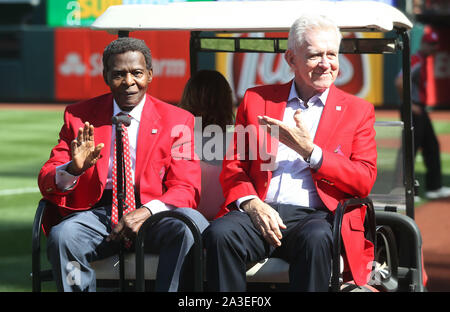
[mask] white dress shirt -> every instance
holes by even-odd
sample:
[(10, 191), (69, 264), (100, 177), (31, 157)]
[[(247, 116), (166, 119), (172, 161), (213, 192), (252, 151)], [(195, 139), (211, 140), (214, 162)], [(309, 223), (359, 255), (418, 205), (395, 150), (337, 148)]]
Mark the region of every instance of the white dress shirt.
[[(125, 114), (131, 116), (131, 121), (130, 126), (127, 127), (130, 149), (132, 178), (134, 185), (136, 161), (136, 154), (137, 140), (140, 120), (146, 97), (145, 95), (139, 104), (135, 106), (131, 112), (123, 112)], [(70, 162), (57, 167), (55, 180), (57, 187), (61, 190), (67, 191), (73, 188), (79, 176), (74, 176), (68, 173), (66, 169)], [(115, 125), (112, 126), (111, 142), (111, 146), (107, 179), (105, 189), (112, 189), (112, 171), (115, 139), (116, 137)], [(152, 214), (163, 211), (176, 208), (174, 206), (165, 204), (158, 200), (153, 200), (143, 205), (149, 209)], [(122, 112), (118, 105), (114, 99), (113, 101), (113, 116), (115, 116)]]
[[(316, 169), (320, 167), (322, 160), (322, 151), (320, 147), (315, 145), (308, 164), (296, 151), (279, 142), (275, 163), (276, 163), (275, 169), (272, 174), (265, 202), (271, 204), (287, 204), (315, 208), (323, 207), (324, 205), (317, 193), (311, 173), (309, 168)], [(312, 141), (314, 139), (324, 106), (329, 92), (329, 88), (320, 94), (313, 96), (306, 105), (299, 97), (293, 81), (291, 88), (282, 122), (292, 127), (296, 127), (293, 116), (297, 110), (301, 110), (300, 116), (303, 123), (308, 130)], [(249, 195), (241, 198), (236, 201), (238, 208), (245, 201), (257, 197), (253, 195)]]

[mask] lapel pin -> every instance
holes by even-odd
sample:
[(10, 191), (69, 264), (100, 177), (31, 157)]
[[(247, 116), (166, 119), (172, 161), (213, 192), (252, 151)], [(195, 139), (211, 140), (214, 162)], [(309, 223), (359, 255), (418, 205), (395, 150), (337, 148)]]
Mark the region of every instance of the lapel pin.
[(340, 151), (341, 147), (341, 145), (338, 145), (334, 151), (334, 153), (338, 153)]
[(336, 106), (336, 110), (339, 111), (341, 111), (341, 106)]
[(150, 133), (155, 134), (157, 133), (157, 129), (152, 129), (152, 132)]

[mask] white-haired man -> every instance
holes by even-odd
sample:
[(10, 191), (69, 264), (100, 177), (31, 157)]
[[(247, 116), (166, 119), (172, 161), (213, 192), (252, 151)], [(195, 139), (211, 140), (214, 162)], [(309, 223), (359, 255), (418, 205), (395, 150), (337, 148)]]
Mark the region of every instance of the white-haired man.
[[(218, 217), (204, 233), (204, 239), (207, 250), (207, 275), (209, 291), (244, 291), (246, 287), (246, 264), (268, 257), (281, 257), (290, 263), (289, 280), (293, 291), (328, 291), (331, 272), (333, 212), (341, 199), (352, 197), (364, 197), (368, 195), (376, 179), (376, 149), (374, 125), (375, 118), (373, 105), (338, 89), (333, 84), (339, 72), (338, 55), (341, 35), (335, 23), (324, 16), (304, 15), (291, 26), (285, 58), (296, 77), (287, 84), (262, 86), (247, 90), (236, 117), (236, 126), (254, 126), (258, 137), (265, 135), (264, 128), (274, 136), (267, 136), (266, 146), (277, 146), (273, 154), (275, 167), (266, 171), (267, 159), (258, 154), (255, 159), (247, 157), (253, 148), (249, 145), (243, 154), (238, 146), (238, 140), (228, 149), (232, 156), (224, 160), (221, 178), (225, 201)], [(366, 209), (360, 208), (347, 213), (343, 221), (342, 233), (345, 250), (346, 268), (357, 284), (366, 284), (369, 274), (370, 264), (373, 259), (373, 244), (365, 239), (363, 223)]]

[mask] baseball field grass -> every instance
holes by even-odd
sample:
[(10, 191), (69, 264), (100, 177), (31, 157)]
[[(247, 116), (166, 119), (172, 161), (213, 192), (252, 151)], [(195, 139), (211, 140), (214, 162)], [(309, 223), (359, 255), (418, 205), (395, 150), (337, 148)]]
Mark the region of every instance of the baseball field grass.
[[(48, 159), (51, 149), (57, 142), (59, 130), (62, 124), (62, 111), (16, 110), (2, 110), (0, 112), (0, 245), (0, 291), (31, 291), (31, 231), (34, 215), (40, 195), (37, 185), (37, 176), (41, 166)], [(54, 285), (49, 283), (44, 289), (54, 289)], [(44, 256), (43, 263), (47, 265)]]

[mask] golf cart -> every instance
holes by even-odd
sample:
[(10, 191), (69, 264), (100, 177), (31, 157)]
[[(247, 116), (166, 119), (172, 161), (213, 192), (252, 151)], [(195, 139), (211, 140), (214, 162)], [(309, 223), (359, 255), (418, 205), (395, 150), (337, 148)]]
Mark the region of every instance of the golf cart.
[[(386, 35), (375, 38), (360, 37), (344, 38), (340, 48), (340, 54), (380, 54), (401, 53), (404, 84), (403, 103), (401, 107), (401, 121), (376, 121), (378, 157), (378, 178), (369, 198), (354, 198), (340, 203), (336, 210), (333, 231), (333, 256), (331, 286), (332, 291), (350, 290), (350, 286), (342, 281), (341, 244), (340, 229), (343, 214), (350, 208), (363, 205), (368, 208), (365, 225), (366, 235), (375, 245), (375, 261), (371, 264), (372, 274), (369, 284), (380, 291), (424, 291), (421, 235), (414, 221), (414, 182), (413, 133), (410, 100), (410, 46), (408, 32), (412, 27), (411, 22), (398, 10), (388, 5), (376, 2), (294, 1), (267, 1), (227, 2), (180, 2), (161, 5), (125, 5), (111, 6), (92, 24), (91, 28), (123, 36), (132, 36), (134, 31), (162, 30), (177, 31), (190, 31), (190, 66), (191, 74), (198, 69), (200, 53), (283, 53), (287, 47), (287, 33), (294, 20), (303, 12), (320, 12), (335, 19), (341, 31), (347, 33), (382, 33)], [(144, 291), (149, 281), (154, 280), (158, 259), (157, 255), (144, 254), (144, 234), (147, 227), (166, 217), (175, 217), (183, 220), (189, 226), (195, 238), (194, 255), (195, 285), (197, 292), (203, 289), (203, 266), (204, 256), (200, 234), (195, 226), (189, 219), (170, 211), (155, 214), (143, 224), (136, 240), (136, 253), (122, 254), (92, 263), (99, 281), (106, 282), (117, 281), (121, 290), (130, 289)], [(270, 258), (248, 267), (247, 280), (250, 286), (269, 285), (270, 289), (282, 289), (288, 282), (288, 264), (281, 259)], [(43, 280), (52, 278), (49, 271), (40, 271), (40, 249), (41, 221), (45, 208), (52, 205), (42, 199), (38, 207), (33, 228), (33, 290), (39, 291)], [(398, 144), (394, 146), (383, 146), (380, 136), (395, 136)], [(239, 36), (244, 33), (267, 35)], [(362, 290), (358, 286), (351, 290)], [(223, 203), (217, 203), (216, 210)], [(400, 159), (400, 166), (396, 165)]]

